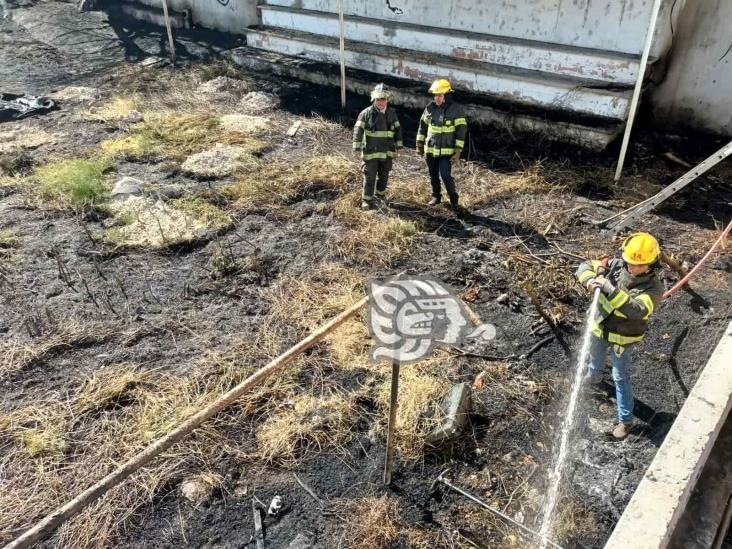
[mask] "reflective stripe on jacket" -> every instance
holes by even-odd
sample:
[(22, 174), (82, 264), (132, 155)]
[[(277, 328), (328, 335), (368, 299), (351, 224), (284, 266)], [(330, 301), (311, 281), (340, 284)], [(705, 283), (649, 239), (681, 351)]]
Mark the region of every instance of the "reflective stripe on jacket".
[(353, 137), (353, 150), (361, 150), (363, 160), (384, 159), (393, 157), (395, 152), (403, 147), (402, 129), (395, 110), (389, 105), (383, 113), (372, 104), (360, 113), (354, 126)]
[[(605, 277), (612, 281), (616, 289), (611, 295), (607, 296), (601, 293), (598, 302), (598, 312), (593, 325), (593, 334), (611, 343), (625, 346), (642, 341), (646, 332), (649, 318), (660, 304), (664, 288), (655, 272), (634, 277), (627, 269), (622, 259), (613, 259), (609, 264)], [(578, 280), (584, 285), (596, 275), (601, 261), (588, 261), (581, 264), (576, 273)]]
[(456, 152), (463, 150), (467, 133), (467, 120), (463, 107), (450, 99), (449, 94), (444, 104), (438, 107), (433, 101), (426, 107), (421, 117), (417, 138), (417, 145), (424, 144), (426, 154), (434, 156), (451, 156)]

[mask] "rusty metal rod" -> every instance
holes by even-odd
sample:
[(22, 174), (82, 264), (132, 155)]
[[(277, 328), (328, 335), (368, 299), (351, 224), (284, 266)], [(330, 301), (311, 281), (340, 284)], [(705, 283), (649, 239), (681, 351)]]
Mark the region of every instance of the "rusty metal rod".
[(383, 483), (388, 486), (391, 482), (393, 461), (393, 449), (397, 407), (399, 377), (400, 371), (400, 364), (396, 359), (392, 364), (391, 392), (390, 399), (390, 405), (387, 435), (387, 441), (386, 454)]
[(525, 533), (545, 542), (547, 544), (556, 549), (564, 549), (560, 546), (534, 530), (524, 525), (510, 517), (504, 513), (490, 506), (485, 502), (466, 491), (456, 486), (443, 477), (447, 470), (441, 473), (434, 483), (440, 482), (452, 490), (464, 496), (506, 521), (520, 529)]

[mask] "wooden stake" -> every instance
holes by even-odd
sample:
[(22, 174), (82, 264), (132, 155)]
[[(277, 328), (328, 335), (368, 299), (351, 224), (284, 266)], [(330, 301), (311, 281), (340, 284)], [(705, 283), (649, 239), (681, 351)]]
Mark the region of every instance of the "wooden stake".
[(384, 484), (388, 486), (391, 482), (393, 459), (393, 442), (395, 427), (397, 407), (398, 389), (400, 366), (395, 360), (392, 364), (392, 368), (391, 391), (389, 417), (387, 435), (387, 441), (386, 456), (384, 474)]
[(338, 0), (339, 24), (340, 46), (340, 61), (341, 83), (341, 97), (342, 109), (345, 110), (346, 106), (346, 87), (345, 64), (345, 49), (344, 26), (343, 0)]
[(560, 344), (568, 357), (571, 357), (571, 349), (565, 340), (562, 333), (558, 327), (542, 308), (534, 288), (530, 283), (527, 283), (522, 286), (530, 299), (536, 310), (549, 327)]
[(30, 529), (8, 544), (4, 549), (18, 549), (30, 547), (48, 536), (59, 526), (82, 510), (145, 465), (177, 443), (210, 418), (224, 410), (234, 402), (290, 363), (301, 354), (321, 341), (331, 332), (362, 310), (367, 303), (368, 297), (364, 298), (316, 330), (300, 342), (256, 372), (212, 403), (182, 423), (172, 431), (149, 446), (68, 502), (50, 513)]
[(262, 521), (261, 512), (259, 505), (255, 499), (252, 499), (252, 508), (254, 524), (255, 533), (256, 549), (265, 549), (265, 545), (263, 527)]
[(653, 41), (658, 16), (661, 8), (662, 0), (654, 0), (647, 32), (645, 44), (643, 49), (636, 82), (629, 109), (629, 113), (623, 138), (620, 153), (614, 178), (615, 182), (619, 181), (622, 173), (630, 137), (642, 90), (642, 86), (644, 79), (649, 55)]
[(173, 37), (171, 25), (169, 17), (168, 9), (167, 0), (162, 0), (162, 4), (163, 8), (165, 21), (170, 47), (171, 60), (174, 65), (176, 62), (175, 45)]

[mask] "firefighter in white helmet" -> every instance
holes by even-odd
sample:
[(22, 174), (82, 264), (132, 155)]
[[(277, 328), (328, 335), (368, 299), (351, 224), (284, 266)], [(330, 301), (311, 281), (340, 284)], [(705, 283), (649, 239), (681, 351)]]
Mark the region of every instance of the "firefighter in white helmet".
[(354, 154), (360, 154), (362, 161), (363, 182), (362, 209), (372, 209), (376, 199), (386, 204), (386, 192), (390, 170), (392, 169), (393, 159), (403, 147), (402, 129), (396, 112), (390, 104), (391, 93), (383, 83), (375, 86), (371, 94), (372, 105), (363, 110), (358, 117), (353, 129), (353, 148)]

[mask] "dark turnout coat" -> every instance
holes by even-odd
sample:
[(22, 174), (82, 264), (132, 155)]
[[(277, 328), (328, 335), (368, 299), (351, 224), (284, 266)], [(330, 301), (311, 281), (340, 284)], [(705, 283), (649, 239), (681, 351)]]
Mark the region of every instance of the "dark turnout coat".
[(460, 152), (464, 148), (467, 131), (467, 121), (464, 109), (461, 105), (453, 101), (449, 93), (443, 106), (437, 106), (433, 101), (426, 107), (421, 117), (417, 138), (417, 146), (424, 146), (426, 154), (434, 157), (451, 156), (456, 152)]
[(360, 113), (354, 126), (353, 135), (353, 150), (361, 150), (363, 161), (392, 158), (397, 150), (403, 148), (402, 128), (395, 110), (389, 105), (383, 113), (372, 104)]
[[(625, 346), (641, 341), (647, 329), (649, 318), (660, 304), (664, 289), (663, 285), (653, 269), (648, 273), (638, 276), (631, 275), (622, 259), (612, 259), (609, 264), (605, 276), (612, 282), (616, 289), (611, 295), (607, 296), (601, 293), (598, 304), (598, 312), (593, 325), (594, 335), (614, 344)], [(588, 261), (581, 264), (576, 273), (578, 280), (584, 285), (592, 278), (596, 277), (601, 261)]]

